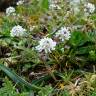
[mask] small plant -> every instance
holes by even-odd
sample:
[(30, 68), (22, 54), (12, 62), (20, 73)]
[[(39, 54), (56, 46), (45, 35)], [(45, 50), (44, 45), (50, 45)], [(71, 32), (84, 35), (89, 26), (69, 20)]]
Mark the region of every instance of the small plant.
[(10, 81), (6, 78), (5, 77), (4, 82), (2, 86), (3, 86), (0, 90), (0, 95), (3, 96), (29, 96), (29, 94), (30, 93), (26, 92), (19, 93), (18, 89), (16, 89), (16, 85), (13, 85), (11, 81)]
[[(96, 76), (95, 77), (96, 64), (95, 66), (96, 60), (96, 10), (95, 6), (96, 6), (95, 0), (38, 0), (19, 0), (16, 4), (16, 6), (10, 6), (6, 9), (4, 14), (0, 13), (0, 71), (4, 71), (0, 73), (0, 77), (4, 82), (0, 86), (0, 96), (56, 96), (95, 96), (96, 86), (95, 82)], [(5, 79), (6, 75), (11, 79)]]

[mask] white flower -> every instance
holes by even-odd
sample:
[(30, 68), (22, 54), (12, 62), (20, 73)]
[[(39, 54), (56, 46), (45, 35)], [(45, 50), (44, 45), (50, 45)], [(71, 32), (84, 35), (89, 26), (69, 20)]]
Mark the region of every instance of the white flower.
[(70, 36), (71, 35), (69, 30), (67, 30), (69, 29), (65, 27), (61, 27), (61, 29), (56, 33), (56, 37), (60, 37), (58, 38), (63, 41), (65, 40), (69, 40)]
[(51, 50), (55, 50), (56, 42), (52, 40), (53, 39), (46, 37), (48, 38), (44, 38), (39, 41), (39, 45), (37, 47), (36, 45), (36, 50), (39, 50), (37, 51), (42, 52), (44, 49), (45, 53), (48, 53), (49, 52), (50, 54)]
[(58, 10), (62, 8), (58, 5), (54, 4), (50, 4), (49, 7), (49, 9), (55, 10), (53, 9), (58, 9)]
[(88, 4), (85, 4), (85, 8), (84, 11), (89, 13), (93, 13), (95, 10), (95, 5), (90, 3), (86, 3)]
[(58, 5), (58, 0), (49, 0), (49, 9), (53, 10), (56, 9), (58, 10), (62, 8)]
[(11, 31), (10, 35), (13, 37), (21, 37), (25, 35), (26, 31), (23, 27), (22, 29), (22, 26), (18, 25), (16, 26), (14, 26)]
[(85, 4), (86, 0), (69, 0), (70, 2), (71, 8), (69, 8), (73, 10), (75, 15), (77, 15), (80, 11), (81, 8), (80, 8), (82, 4)]
[(74, 6), (74, 5), (76, 6), (81, 3), (79, 2), (82, 0), (70, 0), (70, 4)]
[(15, 8), (10, 6), (10, 8), (9, 6), (6, 10), (6, 15), (8, 16), (12, 14), (13, 16), (15, 12)]
[(22, 5), (24, 2), (24, 0), (19, 0), (17, 3), (17, 5)]
[(78, 4), (83, 3), (87, 2), (85, 1), (87, 0), (69, 0), (71, 5), (77, 5), (78, 7)]

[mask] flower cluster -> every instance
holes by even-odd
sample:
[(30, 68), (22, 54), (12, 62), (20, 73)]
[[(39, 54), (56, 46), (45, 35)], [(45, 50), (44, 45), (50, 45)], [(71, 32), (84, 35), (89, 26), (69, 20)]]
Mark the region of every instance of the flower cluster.
[(58, 0), (49, 0), (49, 9), (53, 9), (51, 10), (57, 9), (61, 9), (61, 8), (58, 4)]
[(69, 39), (71, 35), (69, 30), (67, 30), (69, 29), (65, 27), (61, 27), (61, 28), (56, 34), (56, 38), (57, 36), (60, 40), (64, 41), (65, 40), (69, 40)]
[(23, 27), (22, 29), (22, 26), (18, 25), (16, 26), (14, 26), (11, 31), (10, 35), (13, 37), (21, 37), (25, 35), (26, 31)]
[(70, 0), (70, 4), (74, 6), (75, 4), (75, 6), (79, 4), (80, 4), (81, 0)]
[(93, 13), (95, 10), (95, 5), (90, 3), (86, 3), (88, 4), (85, 4), (85, 8), (84, 11), (89, 13)]
[(10, 8), (9, 6), (6, 10), (6, 14), (7, 16), (14, 15), (15, 15), (15, 8), (10, 6)]
[(61, 9), (60, 6), (54, 4), (50, 4), (49, 9)]
[(70, 8), (73, 12), (74, 10), (74, 14), (78, 14), (80, 12), (80, 8), (81, 4), (80, 6), (81, 2), (83, 4), (85, 4), (86, 1), (84, 0), (70, 0), (70, 2), (71, 8)]
[(39, 41), (39, 45), (37, 47), (36, 45), (36, 50), (39, 50), (37, 51), (42, 52), (44, 49), (45, 53), (48, 53), (49, 52), (50, 54), (51, 50), (55, 50), (56, 42), (52, 40), (53, 39), (46, 37), (48, 38), (44, 38)]
[(17, 5), (22, 5), (24, 2), (24, 0), (19, 0), (17, 3)]

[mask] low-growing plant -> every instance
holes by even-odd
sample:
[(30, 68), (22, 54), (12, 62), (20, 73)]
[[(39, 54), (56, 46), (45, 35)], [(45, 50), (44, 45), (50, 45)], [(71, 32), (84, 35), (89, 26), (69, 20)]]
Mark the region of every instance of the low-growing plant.
[[(95, 81), (96, 77), (95, 74), (96, 52), (96, 12), (96, 8), (95, 1), (79, 0), (78, 1), (74, 0), (57, 0), (53, 1), (49, 0), (32, 0), (26, 1), (21, 0), (17, 2), (17, 7), (11, 6), (6, 8), (6, 12), (0, 16), (0, 69), (5, 73), (0, 73), (0, 77), (4, 80), (3, 86), (1, 86), (0, 93), (3, 96), (60, 96), (95, 96), (95, 92), (96, 88)], [(6, 75), (12, 80), (4, 79)]]

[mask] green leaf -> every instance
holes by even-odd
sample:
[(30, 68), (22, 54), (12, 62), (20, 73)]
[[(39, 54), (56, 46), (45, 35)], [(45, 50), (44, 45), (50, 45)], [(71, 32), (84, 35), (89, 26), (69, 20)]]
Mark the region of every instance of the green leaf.
[(40, 1), (39, 5), (42, 10), (48, 10), (49, 6), (49, 4), (48, 0), (40, 0)]
[(89, 41), (94, 42), (96, 42), (96, 31), (92, 31), (94, 32), (87, 32), (87, 34)]
[(77, 50), (75, 50), (75, 53), (79, 55), (82, 54), (89, 54), (90, 51), (95, 49), (95, 46), (93, 45), (88, 45), (88, 46), (77, 48)]
[(39, 96), (50, 96), (53, 90), (53, 88), (49, 85), (50, 86), (46, 86), (41, 89), (38, 93)]
[(19, 92), (15, 91), (18, 89), (15, 88), (15, 84), (14, 86), (13, 83), (10, 81), (8, 80), (10, 79), (6, 78), (3, 80), (5, 82), (3, 83), (1, 88), (0, 89), (0, 96), (29, 96), (30, 93), (28, 92)]
[(81, 46), (82, 45), (87, 41), (86, 34), (85, 34), (82, 32), (75, 32), (77, 31), (73, 32), (70, 40), (71, 45), (76, 46)]
[(43, 81), (46, 81), (44, 82), (49, 81), (47, 80), (51, 78), (51, 76), (49, 75), (45, 75), (45, 76), (38, 79), (32, 81), (32, 84), (39, 84)]
[(19, 84), (23, 85), (32, 90), (39, 90), (40, 88), (34, 85), (33, 85), (22, 78), (15, 73), (13, 72), (7, 67), (2, 64), (0, 64), (0, 69), (6, 73), (12, 80), (18, 84)]

